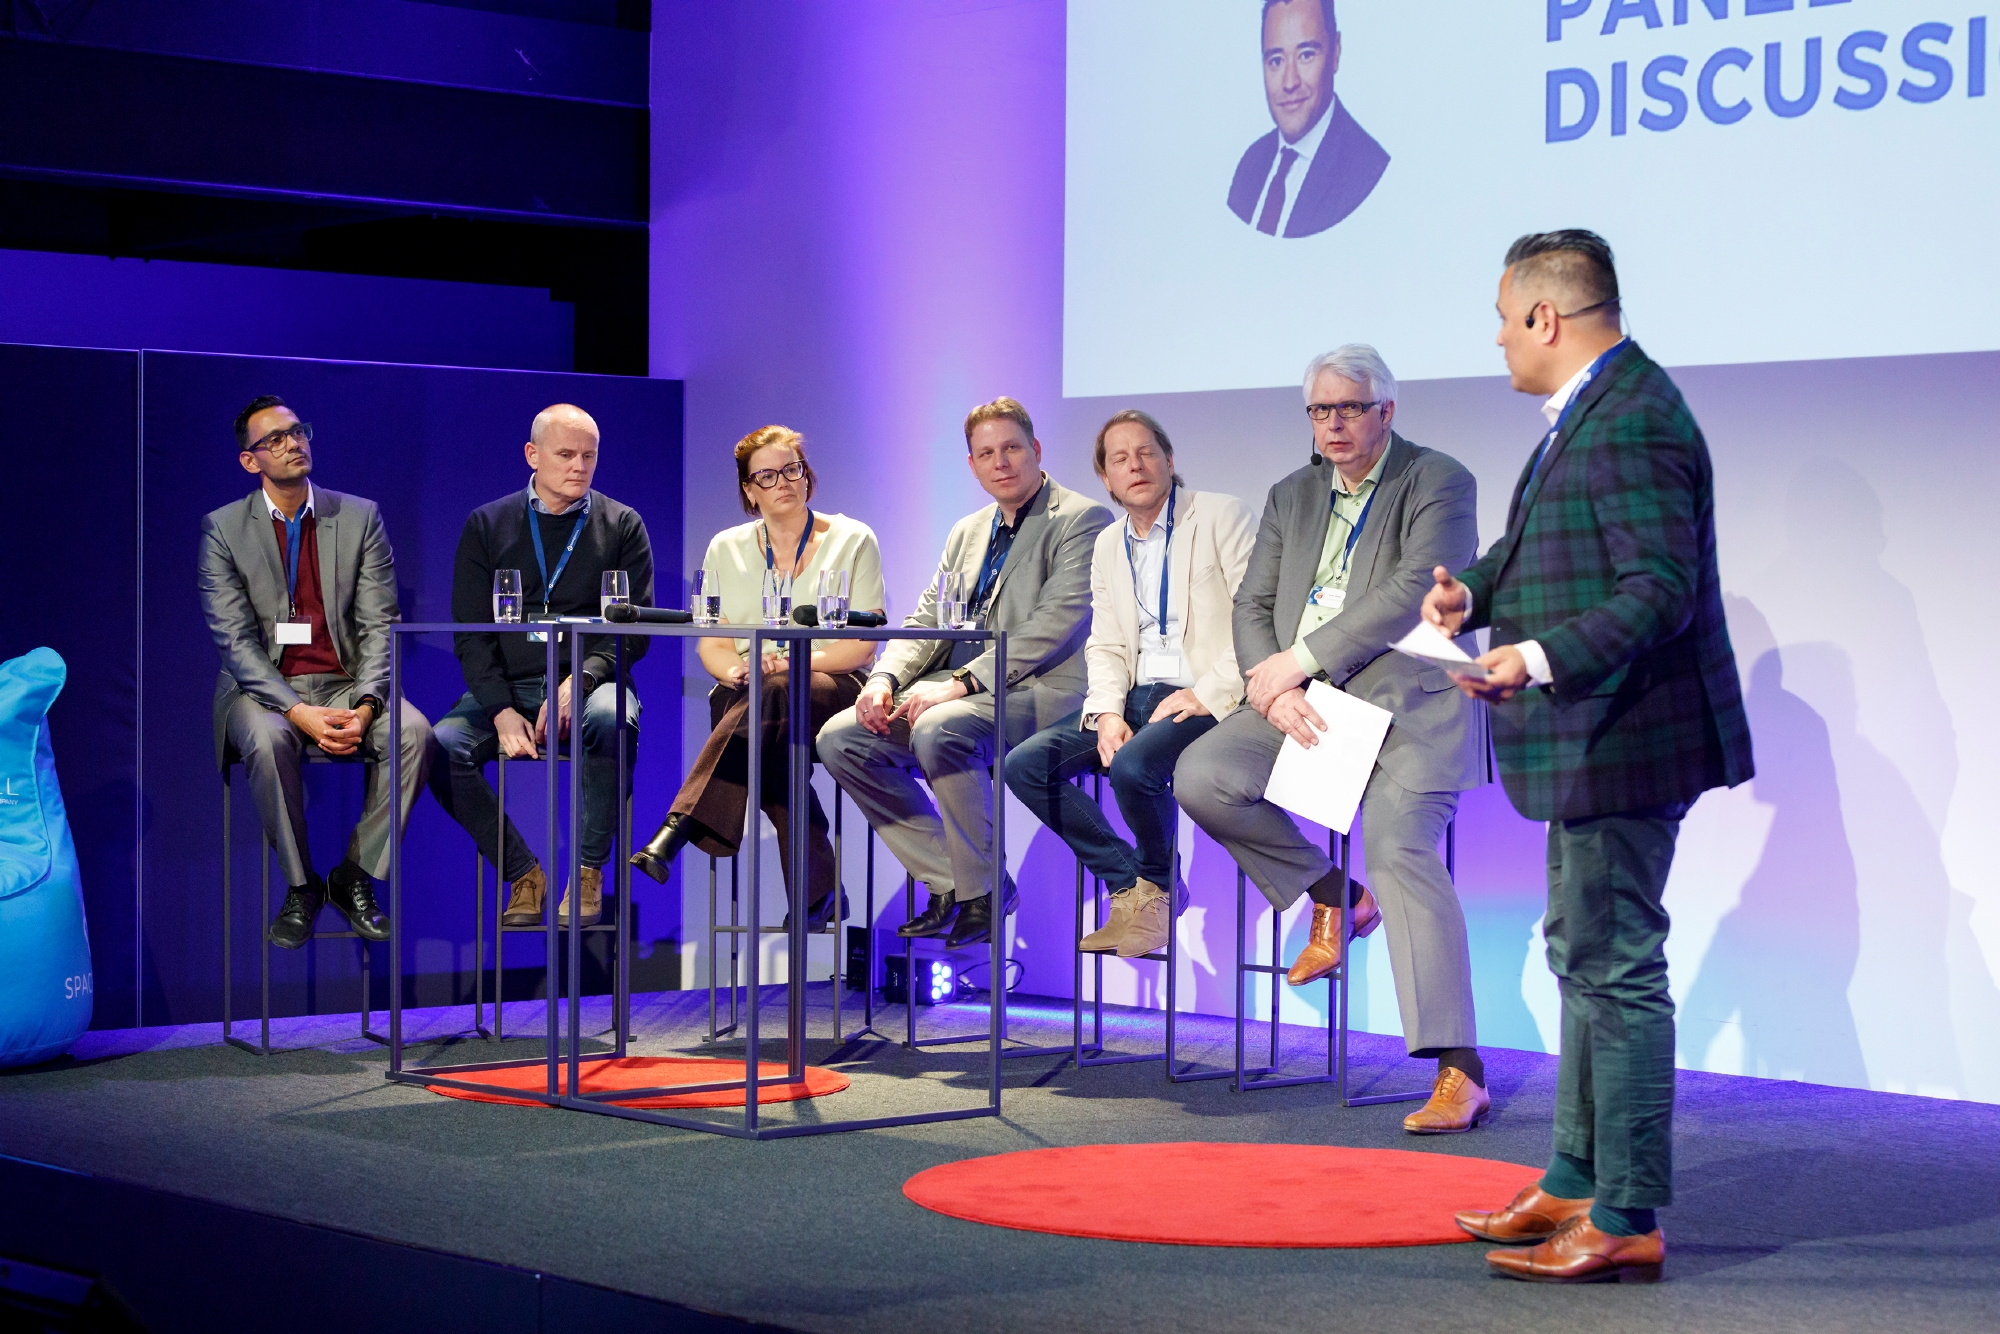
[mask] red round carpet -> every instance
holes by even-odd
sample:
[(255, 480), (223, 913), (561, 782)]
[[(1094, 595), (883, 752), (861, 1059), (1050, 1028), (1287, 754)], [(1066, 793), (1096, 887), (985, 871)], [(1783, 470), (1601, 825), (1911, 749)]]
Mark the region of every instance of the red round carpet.
[(1267, 1144), (1169, 1143), (1067, 1147), (1017, 1152), (940, 1165), (908, 1179), (903, 1193), (922, 1207), (970, 1221), (1052, 1234), (1165, 1244), (1286, 1248), (1386, 1247), (1471, 1241), (1452, 1220), (1455, 1210), (1500, 1207), (1542, 1174), (1540, 1169), (1492, 1160), (1412, 1151)]
[[(744, 1078), (744, 1063), (696, 1058), (627, 1058), (583, 1062), (579, 1082), (584, 1093), (651, 1088), (681, 1084), (702, 1084)], [(808, 1066), (804, 1083), (761, 1087), (759, 1104), (790, 1101), (839, 1092), (849, 1086), (850, 1080), (839, 1072)], [(663, 1109), (740, 1106), (746, 1102), (742, 1090), (718, 1090), (699, 1093), (610, 1100), (621, 1106), (645, 1109)], [(459, 1078), (538, 1092), (546, 1090), (546, 1066), (538, 1065), (472, 1072)], [(511, 1105), (546, 1106), (534, 1100), (430, 1084), (431, 1092), (459, 1099)], [(760, 1067), (764, 1077), (785, 1073), (783, 1063), (767, 1062)], [(567, 1092), (567, 1063), (558, 1066), (558, 1090)]]

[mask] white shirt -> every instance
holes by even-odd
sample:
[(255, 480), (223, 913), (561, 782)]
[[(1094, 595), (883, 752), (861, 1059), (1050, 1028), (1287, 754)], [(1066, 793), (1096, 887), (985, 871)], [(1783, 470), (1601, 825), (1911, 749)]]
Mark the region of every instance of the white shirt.
[(1251, 224), (1254, 228), (1261, 215), (1271, 184), (1284, 160), (1285, 151), (1289, 149), (1298, 155), (1286, 177), (1284, 209), (1278, 220), (1275, 236), (1283, 237), (1315, 155), (1333, 118), (1338, 102), (1336, 94), (1330, 101), (1318, 120), (1297, 143), (1288, 144), (1280, 132), (1279, 147), (1263, 185), (1252, 206)]
[[(1165, 526), (1166, 511), (1164, 506), (1144, 538), (1138, 537), (1128, 512), (1121, 537), (1126, 546), (1128, 565), (1127, 572), (1133, 579), (1138, 612), (1140, 669), (1137, 684), (1163, 683), (1179, 687), (1190, 687), (1195, 683), (1187, 668), (1187, 660), (1183, 652), (1184, 619), (1169, 606), (1167, 623), (1163, 628), (1158, 622), (1162, 570), (1169, 556), (1168, 537)], [(1174, 676), (1149, 676), (1144, 668), (1150, 654), (1173, 654), (1181, 664), (1181, 671)]]
[[(271, 496), (269, 491), (260, 487), (260, 494), (266, 503), (272, 518), (284, 521), (285, 517)], [(300, 515), (312, 514), (314, 510), (314, 492), (311, 484), (308, 480), (307, 497), (299, 511)]]

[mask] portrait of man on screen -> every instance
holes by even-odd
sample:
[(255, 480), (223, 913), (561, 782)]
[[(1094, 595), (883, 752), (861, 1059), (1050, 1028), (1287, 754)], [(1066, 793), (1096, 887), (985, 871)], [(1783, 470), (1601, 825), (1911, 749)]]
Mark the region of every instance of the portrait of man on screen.
[(1334, 0), (1264, 0), (1261, 16), (1261, 54), (1266, 100), (1276, 128), (1250, 145), (1238, 162), (1228, 196), (1228, 206), (1239, 219), (1265, 235), (1288, 238), (1311, 236), (1331, 228), (1353, 213), (1375, 188), (1389, 164), (1389, 155), (1353, 118), (1334, 92), (1342, 48)]

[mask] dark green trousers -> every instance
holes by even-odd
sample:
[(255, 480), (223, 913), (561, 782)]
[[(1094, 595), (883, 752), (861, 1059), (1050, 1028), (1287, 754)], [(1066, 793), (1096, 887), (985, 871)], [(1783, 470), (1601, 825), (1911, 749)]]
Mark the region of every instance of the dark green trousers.
[(1594, 1166), (1596, 1201), (1619, 1208), (1657, 1208), (1671, 1201), (1671, 1124), (1675, 1085), (1675, 1029), (1664, 946), (1671, 923), (1661, 901), (1685, 805), (1550, 823), (1548, 838), (1549, 903), (1544, 925), (1548, 964), (1560, 984), (1562, 1011), (1554, 1148)]

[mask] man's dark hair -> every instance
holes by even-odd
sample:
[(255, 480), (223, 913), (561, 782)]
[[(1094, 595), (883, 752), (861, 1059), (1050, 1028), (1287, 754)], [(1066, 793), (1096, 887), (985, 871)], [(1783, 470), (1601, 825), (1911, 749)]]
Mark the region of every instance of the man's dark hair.
[(1617, 306), (1620, 296), (1612, 249), (1602, 237), (1588, 230), (1568, 229), (1522, 236), (1511, 245), (1506, 256), (1506, 267), (1515, 271), (1514, 288), (1541, 300), (1556, 301), (1566, 316), (1586, 309)]
[[(1339, 30), (1337, 25), (1335, 0), (1319, 0), (1325, 27), (1329, 37), (1337, 34)], [(1298, 0), (1264, 0), (1261, 18), (1267, 18), (1270, 10), (1278, 5), (1298, 2)]]
[(275, 407), (286, 407), (290, 406), (280, 397), (275, 395), (261, 395), (251, 400), (234, 418), (234, 434), (240, 452), (249, 450), (251, 442), (248, 437), (248, 425), (250, 418), (262, 411)]

